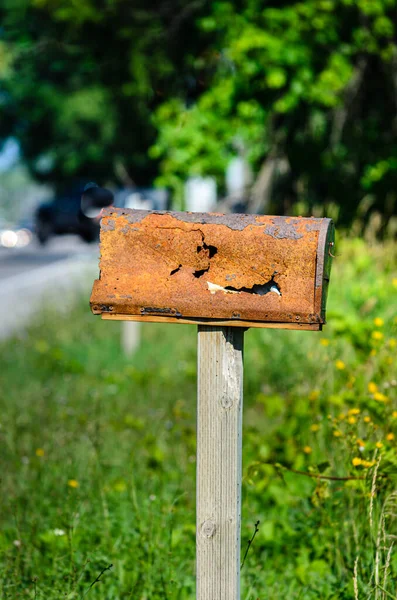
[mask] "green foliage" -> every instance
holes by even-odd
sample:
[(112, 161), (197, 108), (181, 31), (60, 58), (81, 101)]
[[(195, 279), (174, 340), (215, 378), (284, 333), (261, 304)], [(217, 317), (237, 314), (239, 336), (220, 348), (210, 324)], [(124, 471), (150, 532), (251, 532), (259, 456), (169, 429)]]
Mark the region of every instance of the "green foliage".
[[(172, 99), (158, 110), (155, 122), (160, 134), (152, 151), (157, 158), (163, 156), (161, 182), (176, 186), (176, 180), (197, 173), (212, 173), (222, 183), (225, 166), (242, 144), (255, 171), (269, 154), (287, 156), (292, 174), (283, 193), (296, 201), (307, 200), (309, 211), (314, 205), (333, 202), (340, 206), (340, 219), (348, 223), (362, 198), (370, 191), (374, 198), (373, 208), (381, 211), (387, 220), (396, 208), (395, 190), (397, 178), (394, 156), (396, 152), (395, 112), (397, 93), (394, 75), (397, 53), (394, 37), (395, 1), (307, 0), (303, 2), (267, 2), (265, 6), (257, 0), (234, 3), (220, 0), (211, 4), (211, 14), (200, 20), (201, 28), (212, 35), (208, 53), (213, 69), (212, 79), (195, 103), (190, 106)], [(277, 212), (283, 209), (283, 204), (271, 207)], [(200, 69), (200, 57), (195, 66)]]
[(146, 185), (158, 174), (158, 183), (180, 192), (187, 175), (215, 175), (223, 191), (225, 167), (241, 148), (257, 174), (266, 157), (286, 157), (290, 170), (273, 196), (271, 210), (278, 214), (304, 202), (309, 214), (318, 205), (326, 212), (337, 205), (339, 221), (350, 224), (362, 200), (371, 197), (370, 211), (382, 213), (384, 226), (396, 210), (396, 86), (395, 0), (319, 0), (264, 2), (254, 0), (205, 2), (174, 0), (153, 6), (141, 0), (132, 4), (127, 0), (0, 0), (2, 27), (0, 34), (0, 139), (14, 135), (21, 143), (24, 158), (35, 177), (57, 183), (80, 176), (103, 179), (119, 177)]
[(106, 180), (126, 172), (136, 183), (147, 184), (157, 171), (156, 162), (148, 159), (148, 149), (155, 139), (155, 130), (151, 121), (152, 112), (165, 99), (185, 88), (186, 80), (185, 64), (194, 52), (202, 34), (195, 31), (194, 18), (201, 14), (201, 3), (173, 0), (158, 7), (142, 1), (132, 3), (128, 0), (75, 1), (63, 0), (0, 0), (0, 18), (3, 26), (0, 32), (0, 140), (13, 135), (19, 140), (25, 160), (36, 177), (57, 183), (81, 176)]
[[(43, 314), (24, 336), (2, 343), (2, 368), (0, 372), (1, 513), (0, 518), (1, 597), (5, 599), (30, 598), (38, 600), (78, 599), (88, 590), (86, 598), (109, 600), (126, 598), (184, 600), (194, 598), (196, 328), (154, 324), (143, 327), (143, 344), (133, 359), (123, 356), (120, 347), (120, 323), (104, 322), (89, 313), (86, 300), (70, 314)], [(386, 559), (397, 530), (395, 489), (397, 480), (397, 394), (395, 356), (397, 345), (397, 295), (396, 248), (391, 244), (367, 246), (361, 240), (339, 241), (330, 287), (329, 322), (322, 333), (264, 330), (251, 330), (246, 333), (242, 535), (243, 554), (258, 519), (261, 523), (242, 572), (243, 598), (353, 600), (355, 563), (359, 597), (375, 597), (376, 581), (392, 596), (396, 596), (397, 564), (395, 551)], [(89, 586), (110, 563), (114, 565), (90, 590)]]

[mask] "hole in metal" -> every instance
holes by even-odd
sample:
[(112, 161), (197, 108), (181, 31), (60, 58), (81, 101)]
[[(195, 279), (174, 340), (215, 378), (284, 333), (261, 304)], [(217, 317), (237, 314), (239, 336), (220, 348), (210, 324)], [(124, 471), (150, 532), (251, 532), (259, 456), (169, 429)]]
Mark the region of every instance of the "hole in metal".
[(259, 295), (263, 296), (271, 292), (275, 293), (280, 296), (282, 295), (279, 285), (274, 281), (273, 277), (269, 281), (264, 284), (254, 284), (252, 287), (248, 288), (247, 287), (237, 288), (230, 286), (223, 287), (213, 283), (207, 281), (208, 288), (211, 293), (214, 293), (218, 291), (222, 291), (225, 293), (242, 293), (242, 292)]
[(193, 275), (195, 278), (199, 278), (203, 276), (209, 269), (209, 267), (204, 269), (194, 271)]
[(170, 276), (171, 276), (178, 272), (182, 267), (181, 263), (178, 267), (170, 272)]

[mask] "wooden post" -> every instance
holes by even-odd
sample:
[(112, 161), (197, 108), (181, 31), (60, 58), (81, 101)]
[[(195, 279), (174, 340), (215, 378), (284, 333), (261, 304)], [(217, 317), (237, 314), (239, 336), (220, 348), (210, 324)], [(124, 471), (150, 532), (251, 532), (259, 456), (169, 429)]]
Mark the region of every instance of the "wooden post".
[(242, 418), (243, 394), (243, 348), (244, 328), (203, 326), (198, 327), (198, 401), (197, 424), (197, 509), (196, 532), (197, 567), (197, 600), (240, 600), (240, 553)]
[(122, 325), (121, 338), (121, 345), (125, 355), (129, 356), (135, 353), (138, 349), (140, 345), (141, 339), (141, 322), (123, 321)]

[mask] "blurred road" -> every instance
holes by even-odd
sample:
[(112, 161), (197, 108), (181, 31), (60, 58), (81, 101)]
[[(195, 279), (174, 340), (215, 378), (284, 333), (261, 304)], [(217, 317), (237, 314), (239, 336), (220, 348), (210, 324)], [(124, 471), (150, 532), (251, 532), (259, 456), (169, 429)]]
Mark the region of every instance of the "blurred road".
[(47, 245), (42, 247), (34, 240), (27, 246), (23, 248), (6, 248), (0, 247), (0, 284), (8, 278), (31, 272), (35, 269), (48, 265), (57, 261), (81, 257), (85, 259), (89, 257), (96, 258), (99, 254), (98, 243), (86, 244), (78, 236), (68, 235), (66, 236), (60, 236), (49, 241)]
[(34, 242), (23, 248), (0, 249), (0, 304), (4, 317), (0, 322), (0, 339), (4, 339), (17, 332), (22, 331), (32, 320), (36, 313), (47, 307), (57, 310), (69, 310), (76, 298), (84, 295), (88, 300), (93, 281), (98, 275), (98, 266), (99, 248), (97, 243), (87, 244), (75, 236), (63, 236), (52, 240), (43, 248)]

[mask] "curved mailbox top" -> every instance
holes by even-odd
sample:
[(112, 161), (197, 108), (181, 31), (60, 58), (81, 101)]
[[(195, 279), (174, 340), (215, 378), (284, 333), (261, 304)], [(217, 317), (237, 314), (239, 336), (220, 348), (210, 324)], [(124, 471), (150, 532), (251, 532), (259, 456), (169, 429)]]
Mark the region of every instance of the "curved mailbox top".
[(325, 322), (326, 297), (330, 273), (334, 228), (331, 219), (204, 213), (162, 212), (109, 208), (104, 211), (101, 223), (101, 243), (100, 278), (95, 281), (91, 297), (91, 311), (106, 318), (148, 321), (193, 323), (302, 329), (320, 329)]

